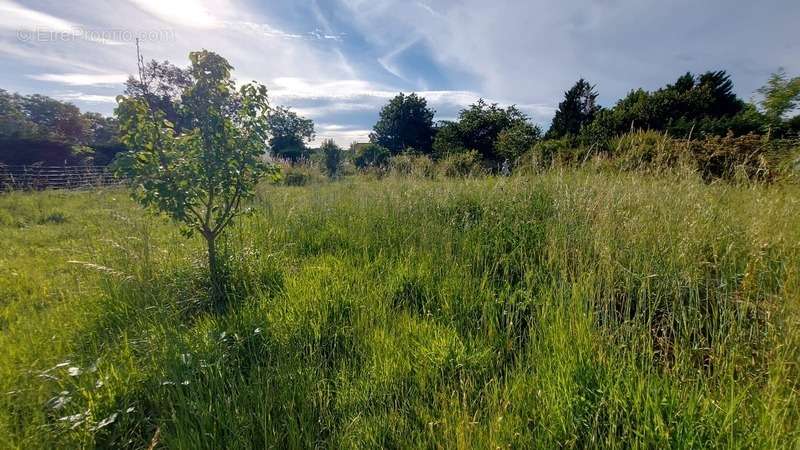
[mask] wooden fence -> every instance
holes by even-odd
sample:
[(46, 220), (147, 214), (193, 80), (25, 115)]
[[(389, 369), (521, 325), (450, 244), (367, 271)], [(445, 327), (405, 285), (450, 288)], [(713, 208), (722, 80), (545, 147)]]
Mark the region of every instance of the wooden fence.
[(0, 190), (31, 190), (54, 189), (78, 189), (117, 185), (122, 182), (104, 167), (88, 166), (46, 166), (42, 165), (20, 166), (4, 165), (0, 164)]

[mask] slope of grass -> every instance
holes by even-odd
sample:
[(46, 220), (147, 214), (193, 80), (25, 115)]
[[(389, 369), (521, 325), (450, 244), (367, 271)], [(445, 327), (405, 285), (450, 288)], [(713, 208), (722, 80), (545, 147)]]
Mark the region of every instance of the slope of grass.
[(230, 305), (224, 313), (208, 311), (201, 242), (181, 238), (176, 226), (139, 210), (123, 191), (15, 193), (0, 198), (0, 448), (146, 448), (153, 443), (164, 448), (333, 448), (660, 447), (693, 448), (720, 447), (795, 448), (800, 444), (800, 216), (800, 191), (792, 186), (752, 187), (704, 183), (692, 176), (651, 178), (572, 171), (528, 178), (445, 181), (352, 179), (300, 188), (266, 186), (226, 240), (226, 265), (230, 286)]

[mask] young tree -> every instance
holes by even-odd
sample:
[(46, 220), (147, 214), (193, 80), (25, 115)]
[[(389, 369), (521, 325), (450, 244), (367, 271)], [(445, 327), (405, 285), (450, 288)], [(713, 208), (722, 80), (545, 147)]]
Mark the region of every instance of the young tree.
[(271, 111), (268, 119), (271, 136), (269, 143), (273, 155), (281, 158), (288, 159), (295, 162), (308, 156), (309, 152), (307, 144), (313, 139), (315, 134), (313, 121), (302, 117), (289, 109), (279, 106)]
[(565, 99), (559, 105), (551, 126), (547, 134), (548, 138), (555, 139), (563, 137), (567, 135), (577, 135), (583, 126), (589, 123), (593, 120), (594, 116), (600, 109), (596, 101), (598, 95), (594, 86), (582, 78), (575, 83), (575, 85), (565, 93)]
[(327, 139), (322, 144), (320, 149), (323, 156), (326, 173), (330, 178), (334, 178), (338, 177), (343, 161), (343, 150), (331, 139)]
[(762, 96), (759, 105), (773, 125), (780, 124), (788, 113), (794, 110), (800, 103), (800, 77), (789, 78), (783, 68), (773, 73), (767, 83), (757, 91)]
[(386, 148), (393, 154), (398, 154), (410, 148), (422, 153), (430, 154), (435, 131), (433, 123), (434, 111), (428, 108), (426, 99), (413, 93), (409, 95), (401, 93), (396, 96), (381, 110), (379, 120), (374, 126), (370, 137), (371, 141)]
[(134, 196), (142, 205), (166, 214), (183, 225), (183, 231), (188, 235), (198, 232), (206, 241), (213, 298), (218, 305), (224, 299), (221, 275), (216, 246), (217, 240), (238, 213), (242, 201), (251, 194), (256, 183), (267, 173), (274, 173), (275, 169), (262, 162), (268, 135), (268, 102), (266, 88), (258, 84), (246, 84), (237, 91), (231, 78), (232, 68), (226, 60), (217, 54), (204, 50), (190, 54), (192, 82), (181, 93), (180, 115), (186, 126), (179, 132), (162, 111), (154, 108), (142, 98), (120, 96), (116, 112), (120, 122), (121, 138), (130, 150), (118, 162), (118, 169), (130, 178), (135, 188)]

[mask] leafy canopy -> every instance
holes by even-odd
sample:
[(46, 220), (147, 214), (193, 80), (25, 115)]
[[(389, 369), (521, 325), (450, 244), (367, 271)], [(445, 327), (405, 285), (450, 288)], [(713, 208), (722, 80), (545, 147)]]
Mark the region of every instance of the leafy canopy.
[(779, 124), (785, 117), (790, 112), (796, 109), (800, 103), (800, 77), (789, 78), (784, 69), (779, 69), (777, 72), (773, 73), (766, 84), (757, 91), (762, 96), (759, 105), (765, 113), (772, 124)]
[(374, 143), (369, 143), (359, 147), (355, 156), (354, 161), (357, 168), (364, 169), (375, 167), (381, 167), (386, 166), (391, 155), (390, 151), (384, 147)]
[(269, 128), (271, 135), (269, 142), (272, 153), (275, 156), (295, 162), (308, 157), (310, 152), (307, 143), (313, 139), (315, 134), (313, 121), (302, 117), (289, 109), (279, 106), (271, 111), (268, 118)]
[(124, 96), (133, 97), (144, 100), (152, 110), (162, 111), (167, 119), (179, 130), (182, 126), (179, 113), (182, 93), (193, 84), (193, 75), (191, 69), (178, 67), (167, 61), (160, 62), (153, 60), (145, 64), (141, 60), (138, 77), (130, 76), (125, 85)]
[(665, 130), (674, 135), (684, 137), (693, 132), (697, 135), (708, 134), (725, 134), (731, 125), (727, 123), (745, 110), (745, 105), (733, 91), (733, 83), (725, 71), (712, 71), (697, 76), (687, 73), (683, 75), (673, 84), (651, 92), (640, 89), (633, 91), (619, 101), (612, 111), (616, 123), (615, 130), (617, 134), (633, 129)]
[(515, 161), (526, 152), (530, 150), (542, 137), (542, 133), (540, 128), (527, 122), (517, 122), (504, 129), (498, 134), (497, 141), (495, 145), (495, 151), (498, 156), (510, 161)]
[(396, 96), (381, 110), (378, 122), (374, 126), (370, 137), (371, 141), (386, 148), (394, 155), (412, 149), (421, 153), (430, 153), (435, 131), (433, 123), (434, 111), (428, 108), (426, 99), (413, 93), (406, 95), (401, 93)]
[[(476, 150), (482, 158), (493, 161), (505, 159), (507, 155), (498, 153), (499, 147), (497, 146), (498, 138), (503, 131), (509, 129), (514, 129), (515, 138), (523, 135), (532, 136), (537, 134), (537, 130), (529, 123), (529, 118), (514, 105), (504, 108), (495, 103), (490, 104), (481, 99), (478, 102), (461, 111), (457, 122), (441, 122), (434, 144), (435, 151), (438, 156), (443, 157), (449, 154), (462, 152), (466, 150)], [(503, 152), (510, 151), (511, 147), (504, 144)], [(508, 144), (512, 143), (509, 134), (504, 140)]]
[(549, 130), (547, 134), (548, 138), (557, 139), (569, 135), (575, 136), (580, 133), (581, 129), (592, 121), (600, 109), (597, 100), (598, 95), (594, 86), (582, 78), (575, 83), (575, 85), (565, 93), (565, 98), (559, 105)]

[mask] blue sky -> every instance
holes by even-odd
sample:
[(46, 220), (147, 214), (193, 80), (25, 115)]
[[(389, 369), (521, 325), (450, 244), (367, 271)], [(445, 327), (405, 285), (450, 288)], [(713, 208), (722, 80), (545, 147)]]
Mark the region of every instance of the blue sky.
[(381, 106), (398, 91), (422, 93), (437, 112), (437, 119), (454, 118), (460, 108), (482, 97), (505, 105), (516, 104), (538, 123), (547, 126), (564, 91), (580, 76), (596, 84), (602, 105), (610, 105), (634, 87), (657, 88), (685, 73), (725, 68), (732, 75), (738, 94), (747, 100), (777, 67), (783, 67), (791, 74), (800, 75), (800, 0), (766, 0), (759, 2), (740, 0), (597, 0), (593, 1), (493, 0), (115, 0), (0, 0), (0, 88), (25, 94), (40, 93), (73, 102), (85, 110), (111, 114), (125, 78), (136, 69), (134, 36), (141, 36), (145, 57), (186, 65), (188, 52), (204, 48), (220, 53), (234, 65), (239, 81), (258, 80), (269, 87), (273, 104), (287, 105), (315, 120), (318, 139), (333, 138), (343, 145), (365, 140)]

